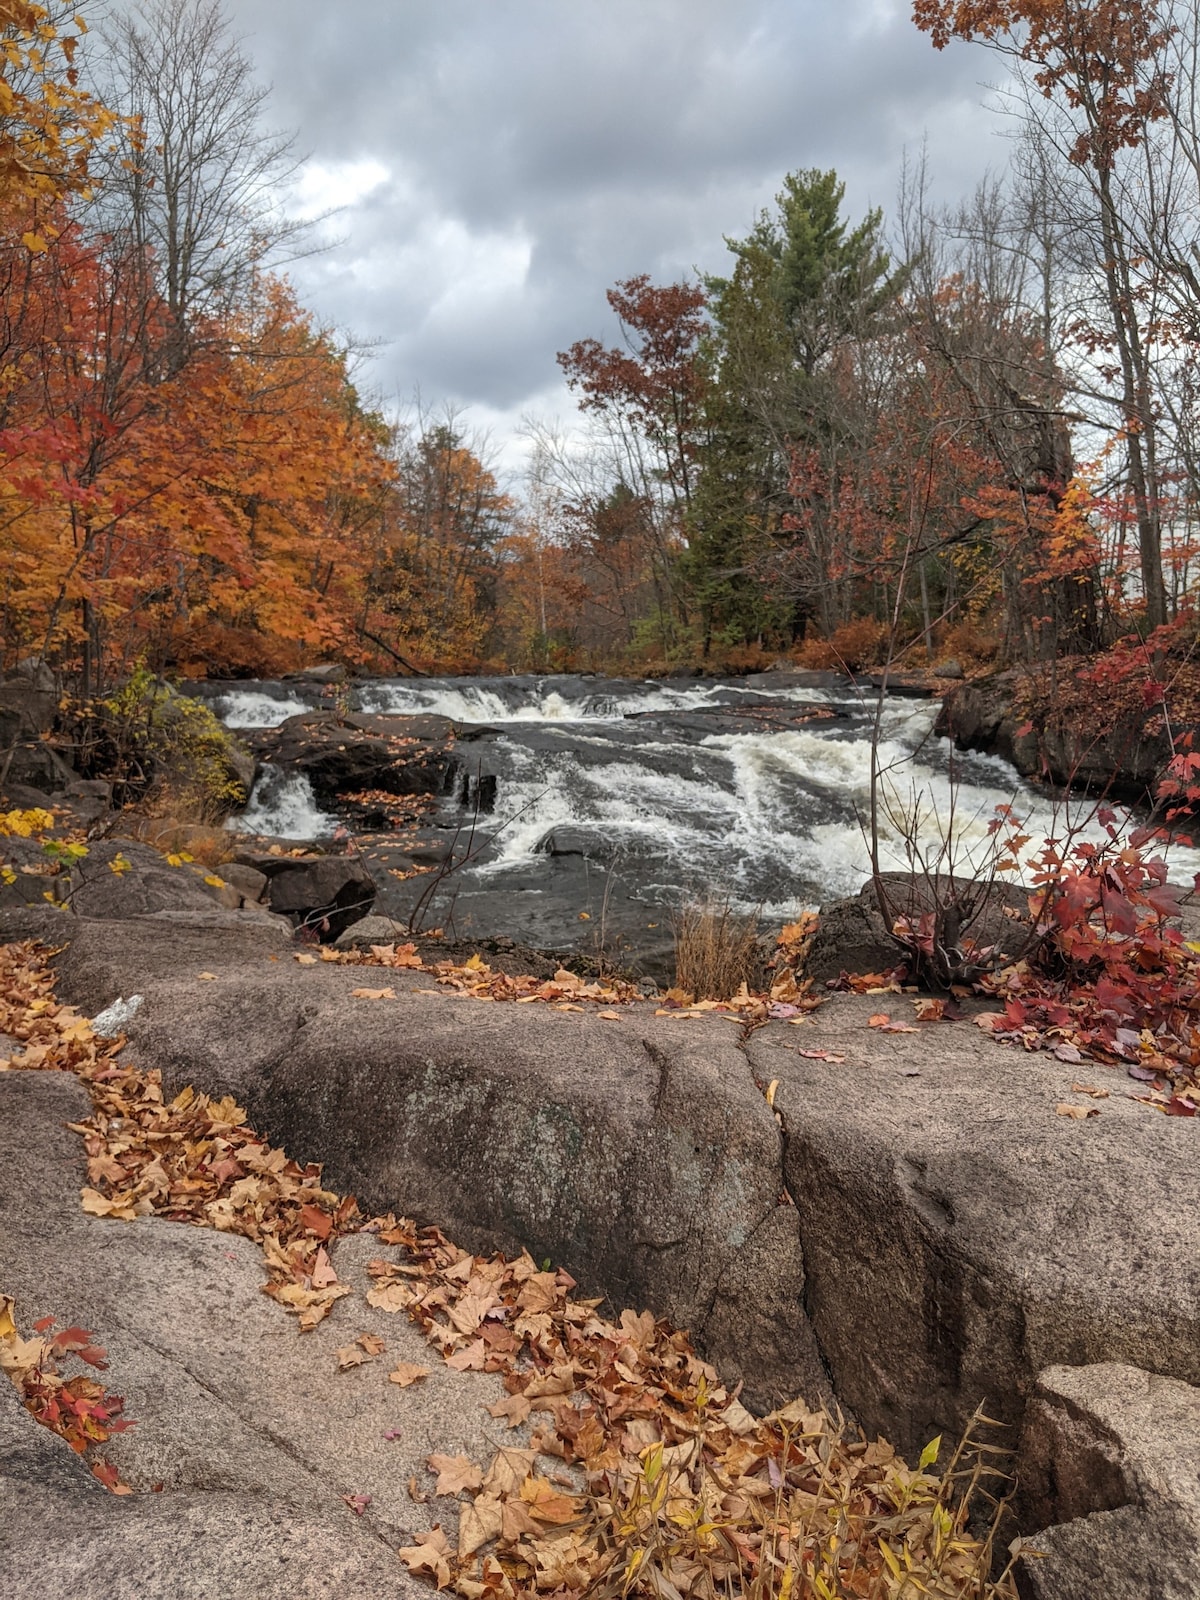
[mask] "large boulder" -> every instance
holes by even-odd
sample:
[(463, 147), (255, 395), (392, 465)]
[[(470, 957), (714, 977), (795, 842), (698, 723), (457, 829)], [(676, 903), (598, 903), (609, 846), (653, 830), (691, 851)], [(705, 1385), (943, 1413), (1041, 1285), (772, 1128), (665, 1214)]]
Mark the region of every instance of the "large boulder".
[(265, 900), (272, 911), (288, 917), (295, 928), (311, 930), (324, 942), (334, 942), (355, 923), (368, 916), (376, 898), (376, 885), (369, 871), (358, 857), (340, 856), (287, 857), (266, 855), (258, 857), (260, 874), (266, 878)]
[[(1106, 724), (1093, 705), (1085, 718), (1072, 705), (1055, 705), (1058, 697), (1014, 670), (957, 685), (945, 696), (934, 732), (953, 739), (958, 747), (997, 754), (1012, 762), (1023, 775), (1048, 779), (1059, 785), (1075, 785), (1136, 803), (1154, 800), (1157, 782), (1174, 753), (1170, 732), (1150, 707), (1115, 716)], [(1033, 699), (1043, 705), (1031, 715), (1019, 706), (1029, 701), (1031, 688)], [(1077, 697), (1079, 685), (1070, 685)]]
[(1089, 1367), (1054, 1367), (1043, 1373), (1025, 1415), (1018, 1469), (1023, 1526), (1036, 1532), (1020, 1565), (1021, 1590), (1028, 1600), (1176, 1600), (1194, 1600), (1200, 1593), (1200, 1389), (1126, 1365), (1108, 1363)]
[[(0, 1234), (4, 1239), (4, 1290), (13, 1295), (22, 1332), (43, 1315), (91, 1330), (108, 1355), (107, 1385), (121, 1393), (135, 1427), (102, 1447), (136, 1494), (123, 1500), (106, 1494), (65, 1444), (34, 1422), (0, 1373), (0, 1565), (12, 1594), (70, 1600), (295, 1600), (323, 1600), (333, 1593), (385, 1600), (425, 1593), (397, 1560), (393, 1548), (452, 1510), (451, 1502), (416, 1503), (405, 1487), (434, 1450), (486, 1459), (492, 1421), (482, 1408), (504, 1395), (499, 1377), (454, 1372), (430, 1357), (429, 1346), (406, 1318), (385, 1316), (365, 1306), (365, 1261), (382, 1250), (375, 1238), (349, 1239), (333, 1249), (337, 1272), (354, 1290), (314, 1332), (300, 1337), (295, 1321), (264, 1295), (259, 1247), (237, 1236), (149, 1218), (131, 1224), (84, 1215), (78, 1197), (86, 1176), (83, 1142), (65, 1126), (90, 1113), (86, 1089), (70, 1075), (20, 1071), (0, 1074)], [(431, 1367), (428, 1380), (402, 1393), (388, 1383), (383, 1362), (341, 1373), (334, 1352), (368, 1328), (385, 1337), (389, 1365), (403, 1360)], [(370, 1496), (365, 1516), (352, 1515), (342, 1496)]]
[(1036, 742), (1027, 743), (1017, 738), (1018, 721), (1013, 707), (1020, 687), (1020, 675), (1013, 670), (959, 683), (944, 695), (934, 729), (935, 735), (951, 738), (959, 748), (998, 754), (1018, 765), (1021, 770), (1036, 772)]
[(217, 875), (193, 869), (186, 863), (172, 867), (164, 856), (148, 845), (128, 840), (100, 840), (90, 846), (88, 854), (76, 862), (72, 869), (69, 902), (77, 916), (107, 920), (119, 920), (134, 916), (208, 911), (214, 908), (213, 887), (204, 883), (204, 877)]
[[(80, 923), (59, 962), (60, 992), (92, 1014), (119, 994), (142, 993), (146, 1000), (128, 1027), (134, 1060), (162, 1070), (169, 1090), (187, 1085), (236, 1096), (262, 1131), (302, 1160), (322, 1160), (331, 1183), (373, 1210), (393, 1210), (436, 1222), (469, 1248), (529, 1251), (567, 1267), (585, 1287), (621, 1305), (647, 1306), (693, 1332), (708, 1355), (763, 1405), (797, 1393), (829, 1395), (803, 1312), (803, 1273), (795, 1210), (783, 1200), (780, 1130), (728, 1025), (679, 1024), (635, 1007), (616, 1022), (541, 1006), (490, 1005), (428, 991), (429, 975), (254, 959), (215, 936), (202, 958), (194, 941), (173, 971), (142, 923), (115, 932)], [(396, 999), (354, 998), (356, 988), (391, 988)]]
[(440, 793), (452, 764), (453, 726), (448, 719), (434, 716), (377, 717), (320, 710), (291, 717), (278, 728), (249, 735), (259, 755), (274, 766), (307, 776), (318, 799), (329, 800), (345, 794), (374, 790), (397, 796)]
[[(779, 1081), (773, 1102), (783, 1121), (786, 1187), (796, 1205), (805, 1272), (805, 1307), (838, 1395), (871, 1433), (880, 1432), (910, 1455), (937, 1433), (959, 1434), (981, 1402), (1002, 1422), (1016, 1426), (1045, 1366), (1120, 1361), (1192, 1384), (1200, 1383), (1200, 1258), (1192, 1219), (1200, 1213), (1200, 1122), (1163, 1116), (1131, 1097), (1138, 1089), (1120, 1070), (1006, 1048), (969, 1022), (916, 1025), (907, 996), (837, 996), (800, 1028), (769, 1027), (752, 1034), (745, 1048), (759, 1082)], [(885, 1033), (868, 1019), (882, 1013), (919, 1031)]]

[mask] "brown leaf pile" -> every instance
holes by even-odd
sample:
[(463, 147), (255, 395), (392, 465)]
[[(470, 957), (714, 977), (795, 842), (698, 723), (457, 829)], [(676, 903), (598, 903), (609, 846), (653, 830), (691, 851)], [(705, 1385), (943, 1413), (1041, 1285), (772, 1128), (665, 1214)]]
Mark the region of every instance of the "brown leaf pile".
[(85, 1018), (53, 999), (53, 976), (36, 945), (0, 947), (0, 1030), (24, 1045), (22, 1053), (0, 1067), (73, 1071), (87, 1083), (95, 1110), (91, 1119), (73, 1126), (85, 1141), (88, 1182), (81, 1194), (85, 1212), (128, 1220), (152, 1214), (242, 1235), (261, 1244), (269, 1275), (266, 1291), (299, 1316), (302, 1329), (313, 1328), (349, 1289), (337, 1281), (324, 1246), (331, 1237), (358, 1224), (357, 1205), (321, 1188), (319, 1166), (300, 1167), (246, 1126), (244, 1110), (229, 1098), (217, 1100), (188, 1088), (169, 1101), (164, 1096), (160, 1072), (142, 1072), (117, 1061), (122, 1041), (98, 1041)]
[(410, 1569), (471, 1600), (528, 1595), (628, 1595), (715, 1600), (718, 1595), (980, 1597), (1009, 1595), (1008, 1581), (989, 1587), (986, 1548), (968, 1532), (963, 1454), (940, 1479), (930, 1475), (936, 1444), (912, 1472), (886, 1443), (856, 1440), (825, 1414), (795, 1402), (765, 1419), (754, 1418), (692, 1349), (688, 1336), (647, 1313), (624, 1312), (616, 1323), (599, 1315), (599, 1301), (572, 1298), (573, 1281), (567, 1273), (540, 1270), (528, 1256), (484, 1260), (457, 1249), (436, 1230), (388, 1219), (368, 1225), (404, 1256), (370, 1263), (372, 1307), (415, 1319), (452, 1368), (500, 1373), (508, 1396), (488, 1410), (511, 1429), (533, 1421), (529, 1448), (502, 1447), (487, 1465), (461, 1457), (430, 1457), (438, 1494), (459, 1499), (457, 1541), (439, 1525), (399, 1553)]
[(375, 945), (366, 950), (337, 951), (327, 948), (295, 958), (305, 966), (320, 963), (422, 971), (436, 977), (439, 987), (479, 1000), (519, 1003), (546, 1003), (564, 1010), (585, 1010), (589, 1004), (613, 1005), (628, 1004), (643, 997), (635, 985), (618, 979), (607, 983), (589, 981), (561, 967), (551, 979), (543, 980), (527, 975), (513, 975), (494, 970), (477, 954), (461, 965), (446, 961), (426, 964), (413, 941), (400, 945)]

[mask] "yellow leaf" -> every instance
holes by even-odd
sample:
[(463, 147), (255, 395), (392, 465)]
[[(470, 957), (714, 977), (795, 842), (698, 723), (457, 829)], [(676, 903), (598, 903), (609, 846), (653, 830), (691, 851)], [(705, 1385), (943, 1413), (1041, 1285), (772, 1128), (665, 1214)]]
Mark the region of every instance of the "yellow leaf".
[(203, 882), (211, 887), (220, 889), (226, 887), (225, 881), (214, 874), (209, 874), (204, 876)]
[(22, 234), (22, 242), (30, 253), (35, 255), (45, 253), (48, 248), (47, 241), (41, 234), (30, 231)]

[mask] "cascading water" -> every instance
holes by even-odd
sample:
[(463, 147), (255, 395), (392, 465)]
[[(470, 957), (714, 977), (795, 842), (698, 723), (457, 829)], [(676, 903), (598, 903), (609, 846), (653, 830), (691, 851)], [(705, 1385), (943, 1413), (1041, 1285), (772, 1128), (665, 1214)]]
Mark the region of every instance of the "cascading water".
[(230, 821), (231, 830), (241, 833), (296, 841), (313, 841), (332, 836), (338, 826), (338, 819), (321, 811), (308, 778), (267, 764), (260, 767), (249, 803), (244, 811)]
[[(613, 919), (642, 937), (664, 925), (683, 894), (716, 892), (776, 923), (826, 899), (858, 891), (871, 870), (865, 827), (870, 808), (873, 707), (844, 682), (768, 676), (727, 682), (663, 683), (564, 677), (370, 681), (352, 688), (349, 706), (375, 716), (438, 715), (485, 730), (459, 742), (460, 781), (430, 830), (450, 846), (456, 824), (476, 825), (484, 848), (447, 881), (447, 907), (476, 932), (506, 932), (551, 949), (579, 939), (581, 921)], [(877, 822), (883, 866), (909, 868), (911, 841), (932, 860), (948, 836), (954, 841), (953, 869), (966, 876), (987, 862), (995, 807), (1011, 803), (1035, 842), (1064, 827), (1064, 811), (997, 757), (959, 754), (933, 735), (933, 703), (893, 698), (884, 704), (876, 762), (883, 771)], [(319, 808), (305, 779), (265, 768), (238, 828), (292, 840), (328, 838), (338, 822)], [(265, 726), (297, 712), (291, 685), (213, 686), (208, 692), (231, 726)], [(415, 880), (395, 883), (385, 870), (380, 896), (393, 913), (403, 913)], [(1186, 883), (1200, 867), (1200, 852), (1177, 848), (1171, 855), (1172, 876)], [(1091, 806), (1078, 800), (1068, 808), (1072, 821), (1088, 814)], [(488, 797), (480, 816), (471, 814), (476, 792)], [(385, 869), (393, 862), (381, 839), (376, 849)]]

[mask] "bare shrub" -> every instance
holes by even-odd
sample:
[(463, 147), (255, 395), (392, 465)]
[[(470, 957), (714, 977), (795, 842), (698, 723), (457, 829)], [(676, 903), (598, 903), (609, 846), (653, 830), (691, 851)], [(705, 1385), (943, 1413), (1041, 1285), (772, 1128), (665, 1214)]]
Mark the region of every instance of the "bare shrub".
[(710, 898), (685, 904), (674, 920), (676, 987), (698, 999), (727, 1000), (736, 995), (743, 984), (750, 988), (760, 987), (763, 976), (763, 957), (757, 941), (757, 914), (735, 912), (727, 899), (719, 901)]

